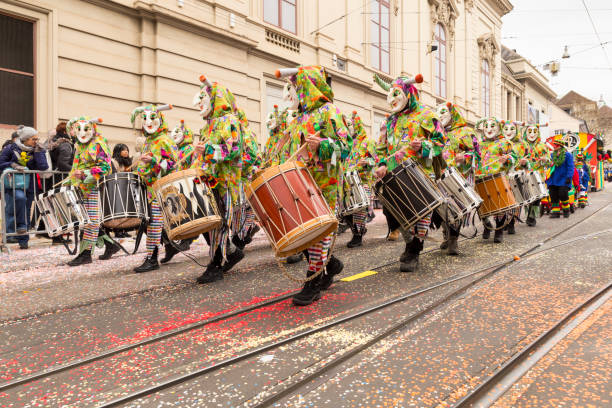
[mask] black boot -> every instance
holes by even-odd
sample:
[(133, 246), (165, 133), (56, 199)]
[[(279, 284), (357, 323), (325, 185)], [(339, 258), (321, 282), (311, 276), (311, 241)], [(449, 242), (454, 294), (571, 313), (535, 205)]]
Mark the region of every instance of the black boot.
[(400, 258), (400, 272), (416, 272), (418, 265), (419, 255), (423, 247), (423, 242), (419, 238), (413, 237), (412, 241), (406, 244), (406, 248), (404, 252)]
[(354, 233), (351, 240), (347, 243), (347, 247), (349, 248), (353, 248), (358, 247), (362, 245), (362, 239), (363, 235)]
[(105, 240), (104, 239), (105, 251), (103, 254), (99, 256), (98, 260), (107, 260), (111, 258), (114, 254), (120, 251), (120, 247), (116, 244)]
[[(503, 241), (503, 231), (502, 229), (497, 229), (494, 234), (494, 243), (502, 243)], [(499, 228), (499, 226), (497, 227)]]
[(570, 210), (563, 210), (563, 217), (565, 218), (569, 218), (570, 216)]
[(227, 256), (227, 262), (222, 266), (222, 270), (223, 272), (227, 272), (231, 270), (234, 266), (244, 258), (244, 253), (240, 248), (236, 248), (236, 250)]
[(78, 266), (92, 263), (92, 251), (90, 250), (84, 250), (75, 258), (67, 263), (67, 265), (72, 266)]
[(147, 256), (144, 261), (143, 264), (138, 267), (134, 268), (134, 272), (139, 273), (141, 273), (155, 270), (159, 269), (158, 256), (158, 247), (156, 247), (153, 252), (151, 256)]
[(243, 250), (245, 247), (247, 243), (239, 238), (238, 235), (234, 235), (232, 238), (232, 242), (238, 249)]
[(332, 255), (327, 265), (326, 264), (326, 269), (322, 274), (320, 278), (319, 286), (321, 290), (326, 290), (330, 287), (333, 282), (333, 277), (339, 274), (343, 269), (344, 265), (339, 259)]
[(301, 261), (304, 257), (303, 253), (296, 253), (298, 254), (291, 255), (286, 258), (285, 262), (288, 264), (293, 264)]
[(515, 228), (515, 221), (514, 219), (508, 224), (507, 228), (507, 232), (509, 235), (513, 235), (516, 233)]
[(575, 213), (575, 208), (574, 204), (571, 204), (570, 207), (570, 211), (572, 214)]
[(531, 227), (535, 227), (537, 222), (536, 218), (530, 217), (528, 217), (526, 221), (526, 224)]
[(251, 243), (254, 236), (260, 229), (259, 225), (255, 224), (254, 224), (252, 228), (248, 231), (246, 238), (245, 236), (244, 242), (245, 246)]
[(223, 272), (222, 267), (213, 261), (209, 264), (204, 272), (201, 276), (197, 278), (197, 283), (203, 284), (207, 283), (211, 283), (223, 279)]
[(491, 230), (485, 225), (482, 236), (483, 239), (486, 240), (490, 238)]
[(448, 252), (447, 250), (448, 255), (455, 256), (459, 255), (458, 244), (458, 237), (456, 236), (449, 236), (448, 241)]
[[(311, 304), (320, 298), (321, 294), (320, 295), (321, 290), (319, 284), (321, 274), (315, 278), (305, 283), (301, 291), (295, 295), (292, 300), (293, 304), (299, 306), (305, 306)], [(307, 272), (307, 277), (311, 276), (315, 273), (311, 272)]]
[(349, 227), (349, 225), (343, 222), (341, 222), (338, 227), (338, 229), (337, 234), (339, 235), (345, 232)]
[(172, 242), (170, 242), (164, 245), (165, 254), (164, 257), (160, 261), (161, 265), (162, 264), (168, 263), (174, 256), (180, 252), (175, 246)]

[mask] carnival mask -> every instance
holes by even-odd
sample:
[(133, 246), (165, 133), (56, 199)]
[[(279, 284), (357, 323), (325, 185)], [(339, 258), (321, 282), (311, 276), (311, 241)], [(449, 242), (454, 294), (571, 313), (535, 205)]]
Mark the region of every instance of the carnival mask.
[(266, 121), (266, 125), (269, 130), (273, 130), (277, 128), (279, 124), (278, 123), (276, 116), (274, 112), (270, 112)]
[(445, 128), (449, 125), (450, 125), (452, 117), (450, 110), (446, 103), (438, 106), (437, 111), (438, 116), (442, 127)]
[(213, 108), (211, 101), (211, 96), (208, 92), (206, 87), (202, 87), (194, 97), (193, 102), (193, 106), (199, 107), (199, 113), (202, 118), (205, 119), (209, 116)]
[(505, 139), (509, 141), (511, 141), (516, 137), (517, 133), (517, 129), (516, 125), (512, 122), (508, 123), (505, 123), (503, 126), (502, 133)]
[(153, 134), (157, 132), (161, 125), (161, 120), (160, 115), (157, 111), (146, 110), (142, 112), (143, 124), (142, 129), (148, 134)]
[(408, 103), (408, 98), (404, 92), (400, 89), (396, 87), (391, 87), (387, 96), (387, 101), (391, 108), (391, 113), (396, 113), (402, 111)]
[(539, 132), (539, 128), (536, 126), (528, 126), (526, 130), (526, 137), (529, 142), (533, 143), (540, 137)]
[(183, 142), (184, 138), (184, 134), (182, 129), (181, 126), (177, 126), (172, 130), (171, 135), (171, 139), (176, 143), (174, 144), (178, 145)]
[(351, 118), (346, 118), (346, 124), (348, 129), (351, 136), (355, 134), (354, 123), (353, 119)]
[(94, 135), (94, 131), (93, 124), (89, 121), (84, 120), (80, 120), (71, 128), (76, 130), (76, 135), (77, 139), (80, 143), (84, 144), (88, 143), (92, 139)]
[(299, 100), (297, 96), (297, 92), (295, 86), (291, 82), (287, 82), (283, 89), (283, 101), (288, 104), (288, 109), (297, 110), (299, 106)]
[(493, 118), (490, 118), (485, 121), (483, 132), (486, 139), (492, 140), (498, 137), (500, 133), (499, 125), (497, 120)]

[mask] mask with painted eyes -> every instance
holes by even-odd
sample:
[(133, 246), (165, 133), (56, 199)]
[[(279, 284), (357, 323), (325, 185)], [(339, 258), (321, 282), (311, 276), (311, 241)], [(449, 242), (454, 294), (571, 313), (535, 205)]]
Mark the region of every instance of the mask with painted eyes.
[(517, 128), (515, 124), (513, 123), (505, 123), (503, 126), (502, 133), (505, 139), (509, 141), (511, 141), (516, 137), (517, 133)]
[(153, 134), (157, 132), (161, 125), (161, 119), (159, 113), (152, 111), (146, 110), (142, 112), (143, 123), (142, 127), (144, 131), (148, 134)]
[(77, 140), (81, 143), (84, 144), (88, 143), (92, 139), (94, 135), (93, 124), (88, 121), (79, 121), (74, 125), (75, 127)]
[(445, 128), (450, 124), (452, 117), (450, 110), (446, 104), (441, 104), (443, 105), (438, 106), (437, 111), (438, 116), (442, 127)]
[(273, 111), (271, 114), (270, 112), (266, 121), (266, 125), (269, 130), (273, 130), (277, 128), (279, 124)]
[(396, 87), (391, 87), (387, 96), (387, 101), (391, 108), (391, 113), (396, 113), (402, 111), (408, 103), (408, 98), (402, 90)]
[(498, 123), (495, 119), (491, 118), (487, 119), (484, 125), (483, 132), (486, 139), (492, 140), (498, 137), (500, 133), (500, 131)]
[(283, 89), (283, 101), (288, 105), (288, 109), (293, 110), (297, 110), (299, 106), (299, 100), (297, 96), (297, 92), (295, 87), (291, 82), (287, 82)]
[(349, 131), (350, 135), (354, 135), (355, 133), (354, 122), (351, 118), (347, 118), (346, 121), (347, 127)]
[(171, 137), (177, 146), (178, 145), (183, 142), (184, 138), (184, 134), (180, 126), (176, 126), (172, 131), (171, 133)]
[(532, 143), (536, 141), (540, 137), (539, 132), (539, 130), (537, 126), (528, 126), (526, 130), (526, 137), (528, 141)]
[(211, 101), (211, 96), (207, 91), (206, 87), (199, 90), (194, 97), (193, 102), (193, 106), (198, 107), (200, 116), (205, 119), (209, 116), (213, 109)]

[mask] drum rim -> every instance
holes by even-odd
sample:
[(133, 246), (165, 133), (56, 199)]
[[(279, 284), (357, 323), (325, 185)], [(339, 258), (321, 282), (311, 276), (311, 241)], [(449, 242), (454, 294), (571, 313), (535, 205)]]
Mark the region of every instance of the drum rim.
[(245, 193), (247, 200), (263, 185), (268, 181), (278, 176), (282, 173), (288, 172), (290, 170), (294, 169), (296, 170), (307, 169), (306, 165), (300, 162), (290, 161), (274, 166), (268, 168), (264, 170), (248, 185)]
[(48, 198), (53, 195), (64, 192), (68, 191), (72, 191), (76, 193), (77, 195), (80, 190), (75, 187), (71, 185), (67, 185), (69, 186), (63, 186), (54, 188), (42, 193), (41, 192), (38, 196), (39, 201), (40, 200), (44, 198)]
[[(284, 257), (289, 256), (304, 250), (310, 247), (321, 239), (330, 234), (337, 229), (339, 222), (332, 214), (323, 214), (306, 222), (306, 223), (299, 225), (286, 233), (273, 244), (275, 251), (276, 257)], [(325, 224), (328, 223), (330, 224), (318, 234), (316, 239), (313, 240), (296, 248), (289, 250), (282, 250), (286, 245), (291, 242), (290, 239), (300, 227), (307, 225), (307, 227), (302, 229), (311, 229), (320, 224)], [(280, 245), (282, 241), (284, 245)]]
[[(188, 229), (194, 228), (192, 224), (209, 224), (213, 226), (205, 231), (199, 231), (196, 236), (196, 237), (203, 233), (205, 233), (221, 226), (223, 222), (223, 218), (219, 215), (210, 215), (205, 217), (195, 219), (188, 222), (180, 225), (172, 229), (168, 229), (165, 225), (166, 232), (170, 240), (174, 240), (177, 239), (177, 236), (181, 236), (179, 239), (187, 239), (187, 237), (182, 237), (181, 233), (185, 233)], [(203, 221), (209, 221), (206, 223)], [(191, 226), (191, 228), (186, 227)]]
[(155, 181), (152, 186), (155, 191), (159, 190), (165, 185), (176, 180), (183, 179), (191, 177), (200, 177), (205, 174), (203, 169), (199, 168), (191, 168), (174, 172), (173, 172)]

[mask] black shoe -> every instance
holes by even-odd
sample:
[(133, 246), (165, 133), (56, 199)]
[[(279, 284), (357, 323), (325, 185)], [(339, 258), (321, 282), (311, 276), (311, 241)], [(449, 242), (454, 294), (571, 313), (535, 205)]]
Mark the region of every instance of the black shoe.
[(499, 229), (501, 230), (496, 230), (494, 236), (494, 243), (502, 243), (503, 241), (503, 230)]
[(551, 212), (550, 217), (550, 218), (557, 219), (555, 218), (560, 218), (561, 214), (558, 212)]
[(212, 263), (207, 266), (205, 271), (202, 275), (197, 278), (197, 283), (202, 284), (211, 283), (223, 279), (223, 272), (222, 268), (218, 265)]
[(303, 253), (299, 253), (287, 257), (285, 262), (288, 264), (292, 264), (300, 262), (303, 258), (304, 257)]
[(339, 235), (345, 232), (349, 227), (349, 225), (344, 223), (340, 223), (338, 227), (338, 229), (337, 234)]
[(160, 263), (163, 264), (170, 262), (174, 256), (180, 252), (175, 246), (175, 244), (171, 242), (165, 245), (164, 246), (165, 253), (164, 257), (160, 260)]
[(259, 225), (255, 224), (254, 224), (252, 228), (248, 231), (247, 235), (245, 238), (245, 244), (247, 244), (251, 243), (254, 236), (260, 229)]
[(101, 260), (107, 260), (111, 258), (114, 254), (120, 251), (120, 249), (119, 245), (105, 241), (105, 250), (104, 254), (100, 255), (98, 259)]
[(483, 240), (486, 240), (490, 238), (491, 230), (485, 226), (483, 232), (482, 236)]
[(514, 223), (512, 223), (507, 226), (507, 233), (510, 235), (514, 235), (516, 233), (515, 228), (515, 227)]
[(410, 248), (410, 244), (408, 243), (406, 243), (404, 252), (401, 254), (399, 259), (400, 263), (403, 262), (404, 262), (409, 259), (411, 255)]
[(570, 205), (570, 212), (573, 214), (575, 211), (575, 209), (574, 205)]
[(339, 274), (343, 269), (344, 265), (339, 259), (332, 255), (327, 265), (326, 264), (326, 269), (322, 274), (320, 278), (319, 284), (320, 290), (326, 290), (330, 287), (333, 282), (333, 277)]
[(19, 242), (19, 248), (23, 250), (29, 248), (28, 242)]
[(419, 255), (417, 254), (412, 254), (412, 253), (406, 258), (400, 262), (400, 271), (403, 272), (414, 272), (417, 270), (418, 266)]
[(145, 260), (141, 266), (134, 268), (134, 272), (139, 273), (141, 273), (155, 270), (159, 269), (158, 256), (158, 248), (156, 247), (152, 255), (145, 258)]
[[(315, 278), (305, 283), (301, 291), (295, 295), (293, 297), (292, 301), (294, 305), (301, 306), (306, 306), (311, 304), (320, 298), (321, 294), (321, 289), (319, 283), (321, 276), (321, 274)], [(312, 272), (306, 275), (311, 276)]]
[(190, 248), (190, 246), (193, 241), (194, 240), (190, 238), (190, 239), (181, 240), (178, 245), (178, 250), (184, 252), (189, 250)]
[(536, 226), (537, 220), (534, 218), (528, 217), (526, 221), (527, 226), (534, 227)]
[(570, 216), (570, 210), (564, 210), (563, 213), (563, 217), (565, 218), (569, 218)]
[(241, 249), (237, 248), (236, 249), (233, 253), (232, 253), (227, 256), (227, 262), (222, 266), (222, 270), (223, 272), (227, 272), (231, 270), (234, 266), (244, 258), (244, 253)]
[(245, 247), (247, 243), (239, 238), (236, 234), (232, 238), (232, 242), (239, 250), (243, 250)]
[(347, 247), (349, 248), (353, 248), (358, 247), (362, 245), (362, 235), (355, 234), (351, 237), (353, 238), (347, 243)]
[(92, 251), (90, 250), (84, 250), (75, 258), (67, 263), (68, 266), (76, 266), (93, 263), (92, 262)]
[(448, 242), (448, 249), (447, 254), (451, 256), (455, 256), (459, 255), (458, 244), (458, 237), (454, 236), (450, 236), (447, 242)]

